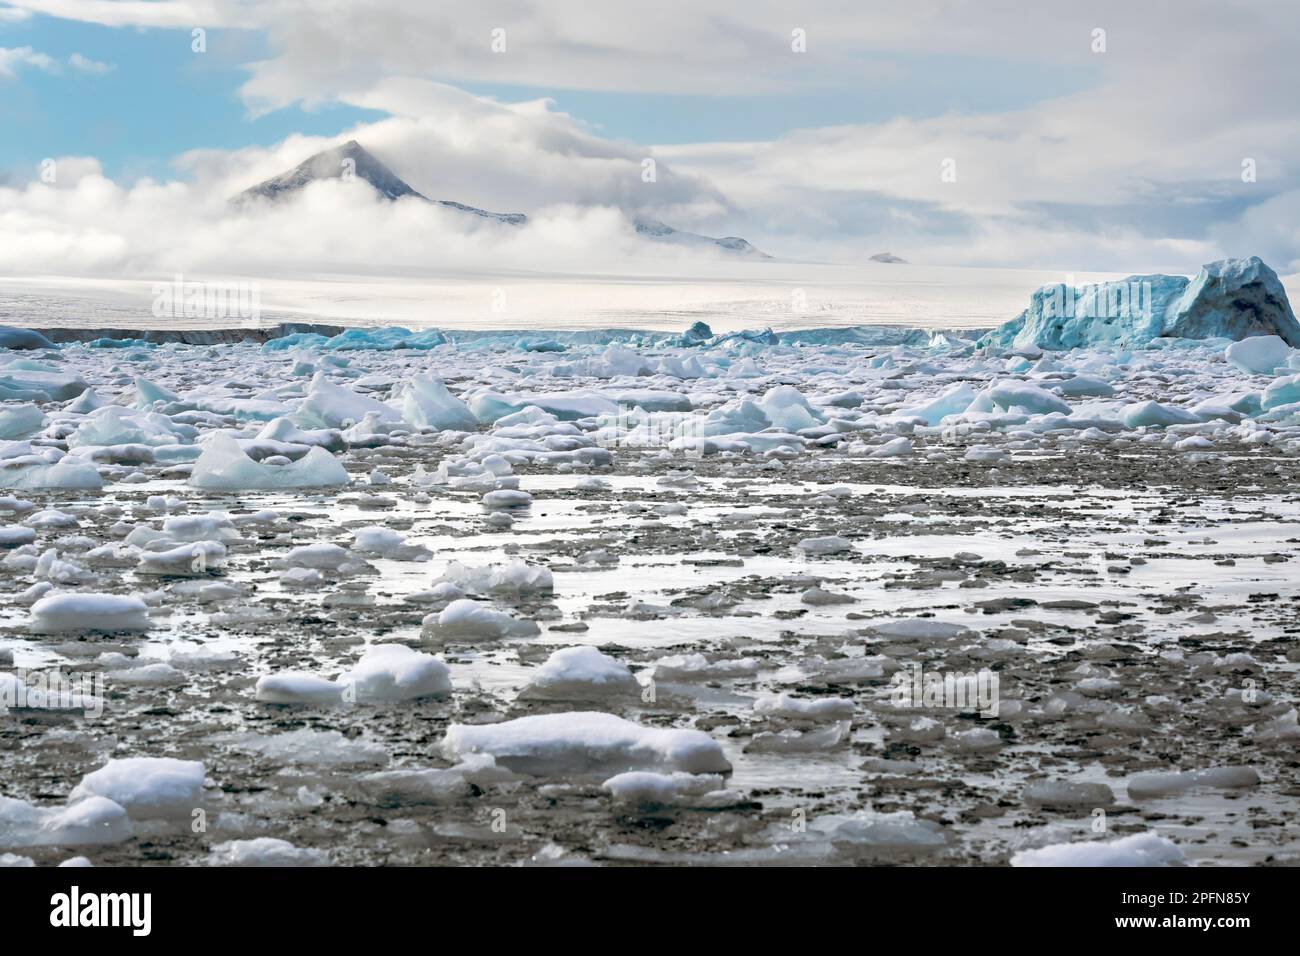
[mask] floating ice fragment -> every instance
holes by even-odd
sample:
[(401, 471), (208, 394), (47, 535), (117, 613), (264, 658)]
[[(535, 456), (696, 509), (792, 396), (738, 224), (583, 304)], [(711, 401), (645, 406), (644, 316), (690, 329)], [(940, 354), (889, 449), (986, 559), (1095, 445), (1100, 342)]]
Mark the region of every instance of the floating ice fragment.
[(1054, 413), (1069, 414), (1070, 404), (1045, 389), (1022, 381), (1003, 380), (994, 383), (978, 396), (966, 409), (966, 413), (999, 411), (1004, 412), (1018, 412), (1034, 415)]
[(1039, 848), (1020, 851), (1011, 857), (1011, 865), (1017, 867), (1145, 867), (1182, 865), (1186, 859), (1176, 844), (1152, 831), (1107, 842), (1091, 841), (1057, 844)]
[(332, 865), (328, 853), (322, 850), (297, 847), (285, 840), (267, 837), (260, 837), (255, 839), (227, 841), (214, 845), (207, 861), (209, 866), (274, 867), (319, 867)]
[(853, 550), (852, 542), (845, 538), (834, 535), (815, 537), (802, 539), (797, 543), (796, 547), (808, 554), (824, 555), (837, 554)]
[(478, 420), (465, 403), (450, 393), (441, 379), (432, 373), (413, 376), (409, 387), (403, 396), (402, 415), (405, 421), (420, 428), (444, 430), (475, 431), (478, 426)]
[(0, 846), (9, 848), (108, 845), (124, 842), (133, 835), (133, 826), (124, 808), (106, 797), (92, 796), (66, 807), (42, 808), (22, 800), (0, 796)]
[(453, 561), (448, 564), (442, 576), (434, 581), (435, 585), (446, 582), (454, 584), (464, 592), (516, 597), (527, 596), (548, 595), (552, 593), (554, 585), (553, 573), (546, 567), (515, 561), (503, 566), (472, 567)]
[(193, 810), (203, 804), (203, 787), (205, 768), (202, 762), (168, 758), (135, 757), (109, 760), (103, 767), (84, 776), (68, 797), (70, 803), (94, 796), (106, 798), (123, 807), (133, 819), (167, 818), (172, 819), (189, 818)]
[(260, 676), (255, 687), (255, 699), (266, 703), (290, 705), (295, 704), (332, 705), (341, 702), (344, 688), (341, 684), (307, 672), (288, 670)]
[(217, 569), (224, 563), (227, 551), (224, 545), (218, 541), (198, 541), (162, 551), (146, 551), (141, 553), (137, 573), (141, 574), (173, 576), (196, 576), (205, 575)]
[(882, 813), (871, 810), (862, 810), (850, 815), (829, 814), (816, 816), (809, 822), (805, 840), (822, 840), (841, 845), (847, 850), (932, 851), (945, 847), (949, 839), (947, 833), (939, 824), (927, 819), (919, 819), (910, 811)]
[(854, 599), (847, 595), (828, 591), (818, 586), (814, 586), (803, 592), (800, 597), (801, 603), (816, 606), (824, 606), (853, 603)]
[(398, 532), (383, 526), (367, 526), (355, 530), (352, 548), (362, 554), (378, 556), (394, 560), (413, 561), (427, 560), (432, 557), (432, 552), (423, 545), (405, 543), (404, 537)]
[(1178, 794), (1194, 788), (1238, 789), (1256, 786), (1260, 783), (1260, 777), (1253, 768), (1245, 766), (1210, 768), (1180, 772), (1152, 773), (1138, 773), (1128, 780), (1128, 796), (1133, 799), (1147, 799)]
[(952, 624), (924, 618), (900, 618), (870, 625), (867, 630), (874, 636), (900, 642), (949, 640), (967, 636), (971, 633), (969, 628), (962, 625)]
[(1110, 787), (1104, 783), (1065, 781), (1040, 781), (1031, 784), (1024, 789), (1023, 798), (1030, 806), (1056, 809), (1108, 807), (1114, 803), (1114, 795)]
[(382, 746), (359, 738), (349, 738), (337, 731), (304, 729), (265, 736), (254, 734), (231, 733), (218, 736), (216, 742), (228, 744), (260, 754), (267, 758), (288, 764), (327, 765), (345, 766), (388, 763), (389, 756)]
[(576, 701), (597, 700), (609, 697), (640, 694), (640, 686), (626, 665), (590, 646), (578, 646), (559, 650), (551, 654), (544, 664), (534, 672), (528, 684), (521, 692), (521, 698)]
[(30, 630), (35, 633), (145, 631), (150, 625), (147, 606), (139, 597), (87, 592), (50, 594), (38, 600), (31, 608)]
[(653, 676), (656, 681), (679, 681), (696, 682), (751, 677), (759, 671), (761, 664), (756, 658), (710, 661), (701, 653), (685, 655), (675, 655), (662, 658), (655, 662)]
[(473, 753), (490, 753), (498, 764), (514, 771), (539, 776), (549, 775), (613, 773), (632, 769), (677, 770), (692, 773), (730, 773), (731, 767), (717, 742), (702, 731), (644, 727), (610, 714), (591, 711), (528, 716), (496, 724), (478, 725), (451, 724), (442, 743), (442, 753), (451, 760)]
[(489, 509), (518, 509), (530, 507), (533, 501), (532, 497), (529, 493), (517, 490), (507, 489), (499, 489), (485, 493), (482, 498), (482, 505)]
[(90, 462), (72, 457), (65, 457), (51, 464), (33, 455), (19, 457), (0, 461), (0, 488), (30, 490), (100, 490), (104, 483), (97, 468)]
[(216, 491), (268, 490), (339, 486), (350, 482), (346, 470), (328, 451), (314, 446), (300, 460), (279, 466), (255, 462), (241, 449), (237, 441), (228, 434), (216, 434), (208, 439), (187, 481), (194, 487)]
[(1246, 372), (1260, 374), (1268, 374), (1285, 365), (1292, 351), (1291, 347), (1278, 335), (1256, 335), (1234, 342), (1225, 349), (1225, 357), (1230, 364)]
[(283, 559), (283, 566), (290, 568), (306, 568), (324, 571), (341, 572), (360, 567), (362, 563), (346, 549), (329, 542), (317, 542), (312, 544), (299, 546), (291, 549)]
[(1152, 427), (1166, 427), (1174, 425), (1196, 423), (1200, 421), (1199, 417), (1190, 411), (1174, 406), (1165, 405), (1152, 401), (1145, 401), (1124, 406), (1120, 411), (1119, 418), (1126, 428)]
[(697, 774), (678, 772), (667, 774), (650, 771), (628, 771), (605, 780), (601, 787), (608, 792), (616, 802), (646, 808), (673, 806), (711, 807), (735, 804), (742, 799), (737, 793), (723, 790), (723, 778), (721, 774)]
[(772, 694), (763, 694), (756, 698), (754, 705), (754, 714), (791, 720), (818, 722), (848, 720), (852, 718), (854, 711), (853, 700), (833, 697), (807, 698), (797, 698), (790, 694), (783, 692)]
[(821, 729), (803, 732), (795, 730), (785, 730), (777, 732), (765, 731), (755, 734), (744, 748), (745, 753), (808, 753), (828, 750), (838, 746), (847, 740), (850, 730), (850, 721), (839, 721)]
[(428, 697), (446, 697), (452, 692), (449, 666), (433, 656), (399, 644), (379, 644), (369, 647), (353, 668), (339, 676), (338, 683), (353, 690), (357, 702), (399, 701)]
[(379, 401), (356, 393), (327, 379), (325, 371), (316, 374), (312, 380), (307, 397), (303, 400), (293, 418), (300, 427), (313, 428), (344, 428), (360, 423), (368, 416), (374, 416), (379, 423), (401, 421), (401, 416), (396, 409)]
[(471, 599), (452, 600), (440, 613), (430, 615), (423, 620), (424, 633), (441, 638), (491, 639), (534, 636), (541, 632), (534, 621), (517, 619), (504, 612), (498, 611)]
[(46, 417), (35, 404), (18, 404), (14, 405), (0, 406), (0, 440), (5, 440), (27, 438), (42, 428)]

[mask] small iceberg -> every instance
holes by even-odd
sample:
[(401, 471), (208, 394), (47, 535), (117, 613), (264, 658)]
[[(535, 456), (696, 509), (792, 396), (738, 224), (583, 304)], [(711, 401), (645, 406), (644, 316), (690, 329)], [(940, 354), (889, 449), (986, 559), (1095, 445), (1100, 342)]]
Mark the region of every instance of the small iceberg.
[(299, 460), (280, 465), (255, 462), (241, 448), (233, 437), (225, 433), (215, 435), (207, 441), (187, 481), (192, 487), (220, 491), (278, 490), (346, 485), (350, 480), (345, 469), (330, 453), (319, 447), (313, 447)]

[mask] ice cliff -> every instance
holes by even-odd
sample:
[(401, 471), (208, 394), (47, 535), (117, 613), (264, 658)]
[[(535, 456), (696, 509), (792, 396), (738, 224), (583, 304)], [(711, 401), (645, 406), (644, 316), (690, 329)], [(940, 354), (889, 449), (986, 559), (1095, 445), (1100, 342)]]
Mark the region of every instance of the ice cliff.
[(1258, 257), (1220, 260), (1203, 266), (1194, 279), (1168, 275), (1135, 275), (1119, 281), (1079, 287), (1060, 284), (1043, 287), (1033, 294), (1028, 308), (1014, 319), (984, 336), (978, 344), (1013, 348), (1034, 346), (1045, 349), (1059, 350), (1105, 344), (1128, 345), (1143, 344), (1158, 338), (1221, 338), (1240, 340), (1251, 336), (1278, 335), (1290, 346), (1300, 346), (1300, 329), (1278, 275)]

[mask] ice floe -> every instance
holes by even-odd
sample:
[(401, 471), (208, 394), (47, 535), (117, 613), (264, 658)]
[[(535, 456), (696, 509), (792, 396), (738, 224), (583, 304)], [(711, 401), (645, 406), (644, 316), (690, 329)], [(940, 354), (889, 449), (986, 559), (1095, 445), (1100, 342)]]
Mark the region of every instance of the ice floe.
[(476, 753), (492, 754), (499, 765), (518, 772), (537, 775), (596, 774), (635, 770), (680, 771), (695, 774), (730, 773), (731, 766), (713, 737), (701, 731), (644, 727), (611, 714), (595, 712), (574, 712), (528, 716), (496, 724), (478, 725), (453, 724), (448, 728), (441, 749), (450, 760)]

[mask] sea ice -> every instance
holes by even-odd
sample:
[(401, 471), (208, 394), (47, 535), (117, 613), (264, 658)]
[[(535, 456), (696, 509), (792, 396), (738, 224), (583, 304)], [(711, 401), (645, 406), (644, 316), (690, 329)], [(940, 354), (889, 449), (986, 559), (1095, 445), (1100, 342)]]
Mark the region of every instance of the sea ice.
[(41, 429), (45, 421), (45, 416), (38, 407), (32, 404), (0, 405), (0, 440), (7, 440), (27, 438)]
[(1271, 374), (1278, 368), (1285, 366), (1293, 349), (1278, 335), (1256, 335), (1234, 342), (1225, 349), (1225, 357), (1230, 364), (1244, 371), (1255, 374)]
[(220, 541), (197, 541), (162, 551), (146, 551), (141, 554), (137, 571), (140, 574), (174, 576), (194, 576), (207, 574), (220, 568), (224, 563), (227, 553), (226, 547)]
[(369, 415), (376, 416), (379, 422), (394, 422), (402, 420), (400, 413), (392, 407), (374, 399), (356, 393), (345, 387), (329, 381), (325, 372), (321, 370), (313, 378), (307, 395), (292, 417), (299, 426), (306, 428), (348, 428), (361, 422)]
[(611, 773), (640, 769), (678, 771), (693, 773), (730, 773), (731, 767), (718, 744), (706, 733), (696, 730), (647, 728), (610, 714), (594, 712), (574, 712), (527, 716), (496, 724), (478, 725), (453, 724), (447, 730), (441, 750), (449, 760), (475, 753), (490, 753), (502, 767), (536, 776)]
[(852, 542), (840, 536), (832, 535), (826, 536), (806, 538), (799, 541), (795, 547), (809, 555), (832, 555), (854, 550)]
[(1114, 795), (1110, 787), (1104, 783), (1048, 780), (1033, 783), (1024, 789), (1023, 798), (1030, 806), (1058, 809), (1069, 808), (1087, 808), (1108, 807), (1114, 803)]
[(213, 845), (208, 861), (209, 866), (266, 867), (319, 867), (332, 865), (328, 853), (318, 849), (298, 847), (282, 839), (267, 837), (259, 837), (252, 839), (227, 841)]
[(89, 462), (70, 457), (66, 457), (51, 463), (35, 454), (0, 460), (0, 488), (28, 490), (100, 490), (104, 484), (97, 468)]
[(642, 689), (626, 665), (590, 646), (576, 646), (555, 651), (533, 674), (521, 693), (521, 697), (537, 699), (580, 701), (600, 700), (607, 697), (637, 695)]
[(255, 687), (255, 698), (265, 703), (286, 704), (330, 705), (340, 703), (345, 689), (340, 683), (302, 671), (285, 670), (259, 677)]
[(150, 627), (147, 605), (139, 597), (101, 593), (69, 592), (49, 595), (38, 600), (31, 608), (31, 620), (28, 628), (35, 633), (145, 631)]
[(667, 774), (650, 771), (628, 771), (605, 780), (601, 787), (608, 792), (616, 802), (647, 808), (674, 806), (711, 807), (733, 805), (741, 800), (738, 794), (723, 789), (723, 778), (721, 774), (697, 774), (678, 772)]
[(193, 810), (203, 805), (203, 787), (205, 768), (203, 762), (161, 757), (133, 757), (109, 760), (103, 767), (84, 776), (69, 796), (70, 804), (91, 796), (106, 798), (123, 807), (133, 819), (167, 818), (188, 820)]
[(1010, 865), (1018, 867), (1147, 867), (1183, 865), (1184, 855), (1175, 843), (1151, 831), (1107, 842), (1097, 841), (1084, 841), (1058, 844), (1020, 851), (1012, 856)]
[(464, 592), (496, 596), (525, 597), (545, 596), (552, 593), (554, 585), (553, 575), (549, 568), (518, 561), (502, 566), (471, 567), (454, 561), (448, 564), (441, 577), (433, 581), (435, 585), (445, 582), (453, 583)]
[(399, 701), (428, 697), (446, 697), (452, 692), (449, 666), (432, 656), (399, 644), (376, 644), (367, 649), (358, 662), (338, 679), (340, 685), (352, 688), (357, 702)]
[(0, 796), (0, 848), (53, 847), (107, 845), (121, 843), (131, 838), (134, 832), (131, 821), (123, 807), (108, 798), (93, 796), (64, 807), (43, 808), (21, 800)]
[(419, 429), (473, 431), (478, 427), (478, 420), (465, 403), (450, 393), (441, 378), (432, 374), (421, 374), (413, 377), (402, 399), (402, 418)]
[(854, 712), (853, 702), (849, 699), (832, 697), (810, 698), (798, 698), (783, 692), (774, 694), (764, 694), (755, 699), (754, 714), (769, 717), (774, 717), (791, 720), (816, 722), (850, 720)]
[(1238, 789), (1256, 786), (1260, 783), (1260, 777), (1253, 768), (1245, 766), (1209, 768), (1191, 771), (1136, 774), (1129, 779), (1127, 788), (1129, 797), (1133, 799), (1146, 799), (1175, 795), (1194, 788)]
[(535, 636), (541, 631), (533, 621), (515, 618), (504, 612), (495, 610), (472, 599), (462, 598), (451, 602), (441, 612), (427, 616), (423, 622), (424, 633), (444, 639), (491, 639)]
[(239, 491), (307, 488), (345, 485), (350, 481), (346, 471), (330, 452), (315, 446), (302, 459), (282, 465), (273, 465), (252, 461), (229, 434), (216, 434), (207, 440), (189, 478), (189, 484), (198, 488), (217, 491)]

